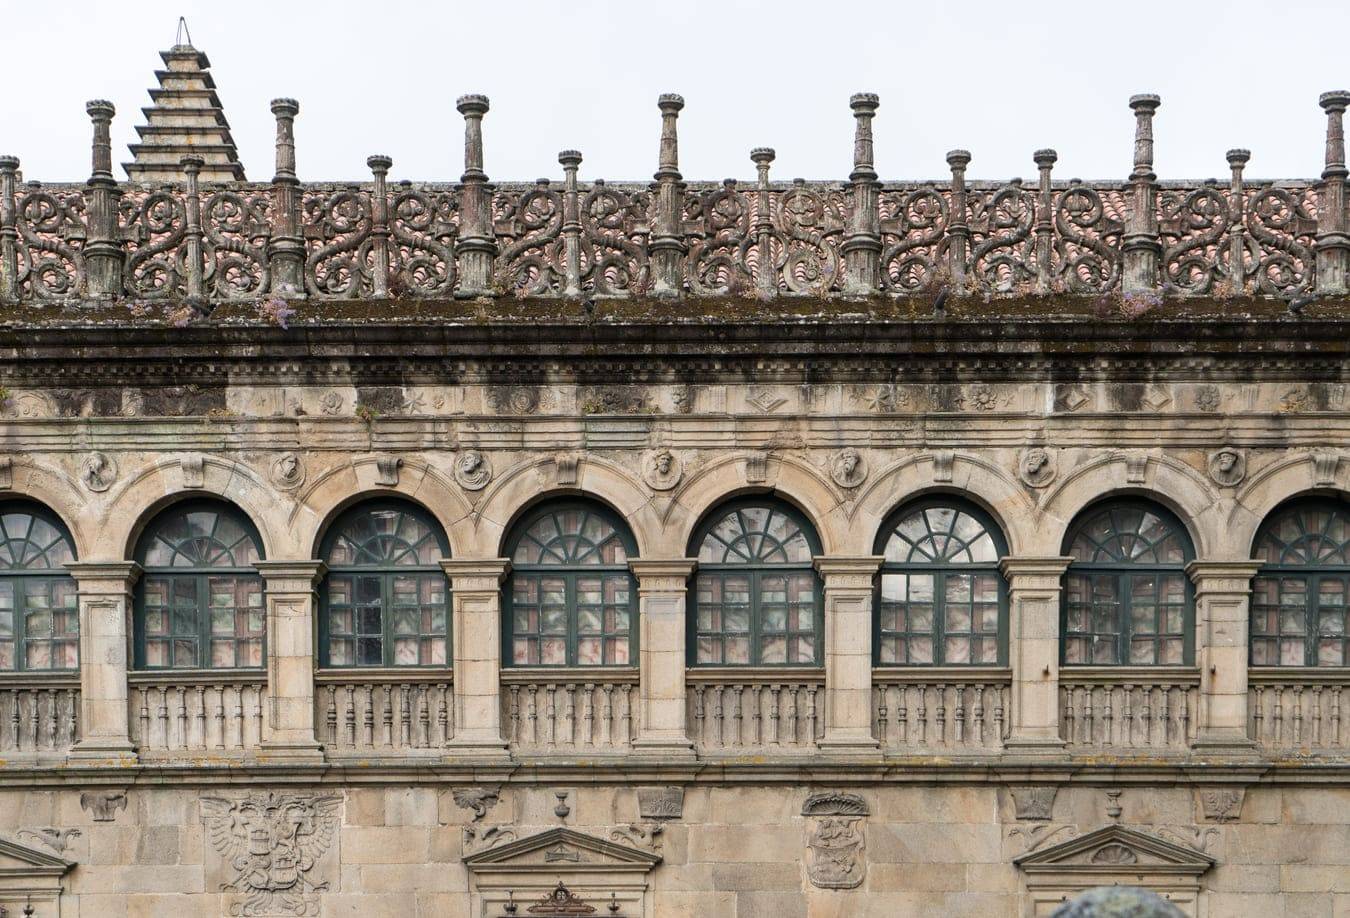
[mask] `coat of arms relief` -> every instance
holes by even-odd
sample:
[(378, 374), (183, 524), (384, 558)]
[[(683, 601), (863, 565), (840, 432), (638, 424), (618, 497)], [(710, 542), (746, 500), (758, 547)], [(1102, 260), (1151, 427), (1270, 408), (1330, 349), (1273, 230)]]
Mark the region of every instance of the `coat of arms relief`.
[(250, 794), (239, 798), (205, 797), (201, 800), (202, 816), (210, 845), (221, 858), (217, 865), (220, 891), (234, 894), (228, 901), (229, 915), (247, 918), (254, 916), (318, 916), (320, 892), (328, 891), (336, 872), (336, 839), (342, 798), (337, 795), (278, 794), (270, 792)]

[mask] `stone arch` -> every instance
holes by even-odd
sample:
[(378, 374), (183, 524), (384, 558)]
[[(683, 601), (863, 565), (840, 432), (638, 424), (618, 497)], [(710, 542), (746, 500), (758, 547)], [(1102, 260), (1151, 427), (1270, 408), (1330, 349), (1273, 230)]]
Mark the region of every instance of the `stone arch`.
[(537, 458), (518, 463), (499, 473), (485, 490), (476, 515), (475, 543), (486, 557), (499, 557), (504, 549), (504, 541), (515, 521), (530, 508), (545, 500), (566, 496), (582, 497), (595, 500), (607, 506), (627, 522), (637, 544), (639, 557), (648, 557), (660, 541), (661, 522), (654, 511), (651, 495), (635, 474), (617, 463), (594, 456), (586, 455), (578, 458), (575, 483), (562, 485), (558, 480), (556, 460), (552, 457)]
[(922, 453), (906, 457), (878, 471), (864, 487), (853, 514), (852, 523), (864, 540), (863, 553), (871, 554), (883, 522), (897, 509), (919, 498), (943, 494), (968, 500), (982, 508), (992, 516), (1007, 541), (1010, 555), (1022, 554), (1024, 546), (1034, 538), (1031, 533), (1034, 522), (1035, 505), (1017, 480), (997, 464), (982, 458), (957, 453), (953, 458), (951, 481), (938, 481), (934, 475), (934, 453)]
[(188, 487), (184, 477), (181, 456), (164, 460), (141, 468), (112, 494), (102, 515), (102, 544), (118, 547), (118, 560), (131, 560), (138, 539), (149, 521), (168, 506), (194, 497), (219, 499), (235, 506), (251, 521), (263, 543), (264, 558), (271, 559), (287, 557), (293, 547), (287, 528), (282, 504), (272, 486), (246, 464), (208, 455), (203, 457), (201, 486)]
[(825, 554), (868, 553), (857, 548), (847, 514), (835, 489), (820, 471), (801, 459), (790, 456), (769, 456), (763, 482), (748, 482), (744, 467), (750, 456), (742, 454), (718, 458), (699, 469), (673, 493), (663, 515), (667, 550), (677, 553), (671, 557), (684, 557), (695, 529), (707, 514), (726, 501), (746, 495), (770, 494), (788, 502), (801, 512), (815, 529)]
[(362, 456), (328, 469), (316, 476), (299, 495), (289, 513), (288, 522), (296, 533), (297, 548), (305, 558), (317, 558), (321, 541), (328, 527), (342, 512), (363, 501), (385, 497), (405, 499), (422, 508), (436, 520), (446, 534), (452, 558), (468, 553), (474, 541), (470, 519), (472, 507), (464, 499), (458, 486), (442, 471), (418, 458), (402, 457), (396, 483), (391, 485), (379, 483), (375, 456)]
[(96, 545), (99, 526), (90, 504), (79, 500), (81, 493), (79, 481), (58, 467), (39, 466), (18, 455), (11, 459), (9, 487), (0, 489), (0, 500), (26, 500), (42, 505), (62, 522), (74, 541), (77, 560), (84, 561)]
[(1339, 499), (1350, 500), (1350, 460), (1338, 453), (1327, 451), (1321, 454), (1324, 462), (1335, 460), (1328, 476), (1318, 476), (1318, 453), (1304, 452), (1285, 456), (1250, 475), (1238, 492), (1236, 503), (1228, 516), (1226, 530), (1233, 550), (1249, 558), (1258, 528), (1280, 506), (1295, 498), (1320, 494), (1335, 494)]
[(1035, 526), (1029, 530), (1033, 537), (1027, 547), (1028, 554), (1059, 555), (1069, 526), (1087, 506), (1112, 497), (1135, 496), (1156, 502), (1173, 512), (1187, 530), (1198, 558), (1215, 558), (1222, 517), (1218, 493), (1201, 473), (1173, 457), (1149, 454), (1141, 481), (1129, 481), (1126, 456), (1119, 453), (1109, 453), (1089, 460), (1071, 470), (1046, 494)]

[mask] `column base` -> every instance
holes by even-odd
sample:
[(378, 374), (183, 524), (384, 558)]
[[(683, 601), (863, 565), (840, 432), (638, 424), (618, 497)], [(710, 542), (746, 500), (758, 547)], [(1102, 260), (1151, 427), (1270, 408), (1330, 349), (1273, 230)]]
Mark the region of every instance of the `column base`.
[(876, 757), (880, 755), (880, 742), (868, 732), (851, 731), (826, 732), (825, 736), (819, 741), (818, 746), (822, 754), (838, 757)]
[(1004, 743), (1004, 754), (1030, 756), (1063, 756), (1066, 744), (1065, 740), (1056, 733), (1048, 733), (1037, 732), (1031, 733), (1012, 734)]
[(498, 762), (509, 761), (510, 755), (508, 744), (500, 736), (486, 735), (460, 735), (456, 734), (446, 743), (446, 756), (449, 761), (457, 761), (471, 758), (489, 760)]
[(688, 738), (681, 735), (638, 736), (632, 743), (632, 754), (646, 758), (659, 758), (669, 761), (694, 761), (697, 757), (693, 744)]
[(1257, 755), (1257, 744), (1247, 736), (1246, 731), (1238, 728), (1220, 728), (1203, 730), (1197, 733), (1191, 747), (1196, 752), (1207, 755), (1217, 755), (1246, 758), (1251, 758)]
[(322, 745), (315, 741), (286, 742), (282, 741), (264, 741), (259, 748), (259, 760), (266, 764), (325, 764), (325, 758)]
[(129, 740), (115, 739), (86, 738), (73, 746), (67, 754), (67, 762), (92, 765), (100, 764), (120, 766), (138, 765), (137, 749)]

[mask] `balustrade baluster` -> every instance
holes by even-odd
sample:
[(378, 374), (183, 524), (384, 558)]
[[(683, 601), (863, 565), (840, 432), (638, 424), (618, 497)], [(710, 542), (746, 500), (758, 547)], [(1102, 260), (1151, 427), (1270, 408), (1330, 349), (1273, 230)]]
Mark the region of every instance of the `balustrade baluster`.
[(1292, 704), (1293, 716), (1293, 742), (1296, 747), (1301, 747), (1303, 743), (1303, 686), (1294, 686), (1293, 692), (1294, 696)]
[(921, 683), (915, 686), (916, 694), (916, 708), (915, 712), (919, 733), (918, 742), (921, 747), (929, 744), (928, 736), (927, 685)]
[(900, 746), (908, 746), (910, 737), (909, 732), (910, 728), (907, 717), (907, 695), (908, 687), (902, 683), (898, 688), (898, 703), (896, 712)]
[(581, 689), (581, 696), (579, 700), (581, 705), (581, 722), (580, 735), (577, 741), (582, 745), (588, 747), (593, 745), (593, 732), (595, 715), (594, 708), (594, 696), (595, 686), (591, 683), (585, 683)]
[(439, 702), (438, 720), (441, 726), (442, 738), (442, 743), (448, 743), (454, 733), (454, 725), (451, 719), (450, 689), (447, 684), (443, 683), (437, 685)]
[(1318, 684), (1313, 686), (1313, 696), (1311, 701), (1312, 715), (1312, 733), (1311, 744), (1315, 747), (1320, 746), (1322, 734), (1322, 686)]
[(705, 690), (702, 685), (695, 685), (693, 692), (693, 712), (694, 734), (698, 743), (706, 745), (704, 694)]
[(372, 748), (375, 744), (375, 706), (376, 702), (374, 686), (367, 684), (362, 686), (363, 704), (363, 745)]
[(938, 746), (946, 745), (947, 735), (946, 729), (947, 723), (947, 691), (946, 686), (939, 684), (934, 687), (936, 706), (935, 714), (936, 718), (935, 729), (936, 735), (933, 745)]

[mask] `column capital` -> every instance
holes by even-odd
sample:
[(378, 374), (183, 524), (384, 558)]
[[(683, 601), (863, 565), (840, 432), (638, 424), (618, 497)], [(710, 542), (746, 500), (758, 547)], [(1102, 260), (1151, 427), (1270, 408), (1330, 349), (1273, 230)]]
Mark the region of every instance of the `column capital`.
[(129, 593), (143, 571), (139, 563), (128, 561), (88, 561), (84, 562), (70, 562), (63, 566), (76, 580), (80, 594), (94, 594), (103, 593), (120, 595)]
[(255, 562), (254, 566), (266, 582), (266, 590), (270, 593), (311, 593), (328, 569), (324, 561), (317, 560), (272, 560)]
[(1059, 591), (1060, 581), (1073, 559), (1066, 556), (1045, 556), (1041, 557), (1019, 556), (1012, 556), (1001, 559), (999, 566), (1001, 572), (1008, 581), (1010, 589), (1021, 592), (1030, 591)]
[(645, 558), (633, 558), (628, 563), (630, 571), (639, 581), (638, 588), (640, 594), (682, 592), (686, 589), (688, 579), (697, 568), (697, 560), (692, 558), (653, 559)]
[(490, 558), (488, 559), (442, 559), (439, 563), (446, 574), (452, 581), (452, 587), (456, 592), (473, 591), (497, 591), (511, 570), (511, 561), (506, 558)]
[[(822, 555), (813, 557), (814, 568), (824, 577), (828, 579), (838, 578), (841, 582), (837, 585), (844, 587), (855, 586), (870, 588), (873, 578), (877, 575), (884, 560), (884, 556), (878, 555), (850, 556), (834, 555)], [(860, 580), (856, 584), (849, 581), (854, 579)]]
[(1249, 593), (1251, 581), (1262, 565), (1254, 560), (1214, 560), (1199, 559), (1189, 562), (1185, 567), (1185, 571), (1197, 589), (1197, 597), (1221, 594), (1232, 594), (1236, 597), (1244, 597)]

